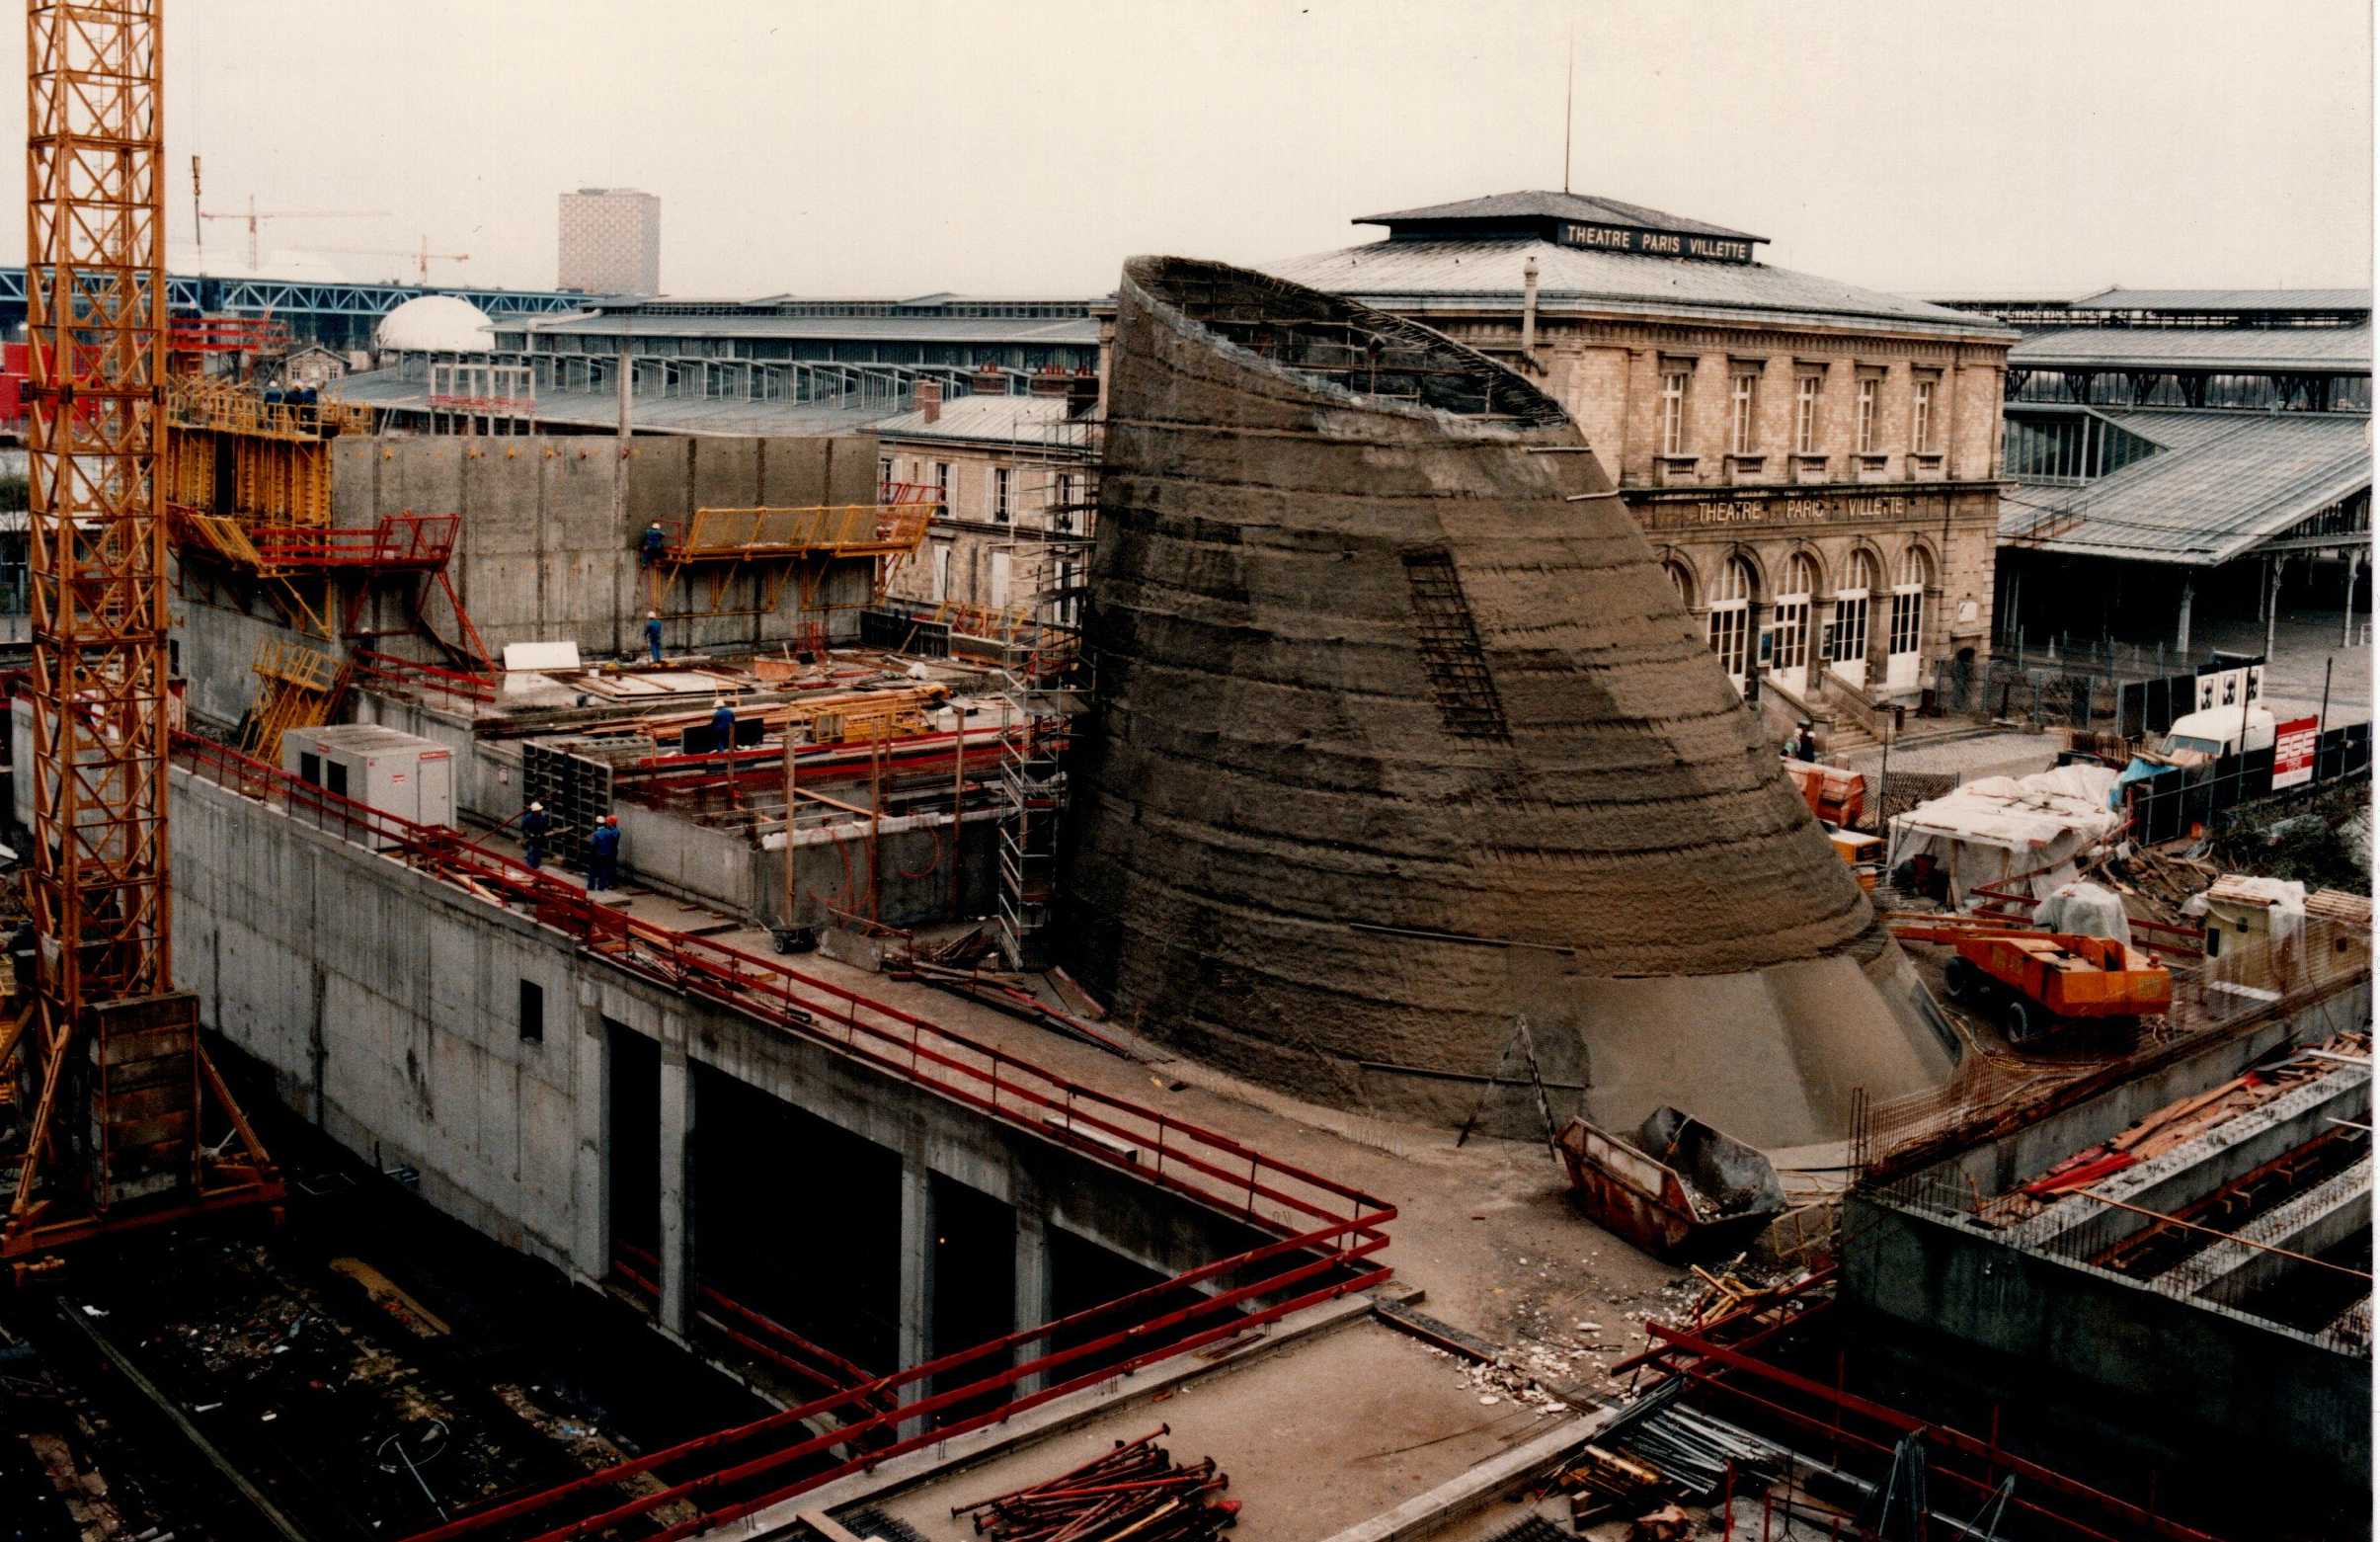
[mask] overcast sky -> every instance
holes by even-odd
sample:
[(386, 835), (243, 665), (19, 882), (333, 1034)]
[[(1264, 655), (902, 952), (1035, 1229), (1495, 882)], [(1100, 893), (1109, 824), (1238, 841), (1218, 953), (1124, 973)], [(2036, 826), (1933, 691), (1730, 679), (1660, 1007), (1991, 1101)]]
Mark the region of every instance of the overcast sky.
[[(190, 239), (189, 154), (202, 151), (208, 208), (386, 210), (386, 217), (268, 223), (265, 248), (413, 248), (471, 254), (434, 277), (520, 287), (554, 283), (556, 195), (579, 185), (637, 186), (663, 199), (663, 284), (674, 293), (1104, 292), (1128, 253), (1164, 251), (1253, 262), (1371, 239), (1347, 221), (1360, 213), (1561, 182), (1565, 32), (1576, 29), (1572, 186), (1768, 235), (1767, 261), (1881, 288), (2360, 284), (2371, 282), (2371, 15), (2365, 0), (1924, 3), (1599, 3), (1595, 0), (167, 0), (170, 232)], [(3, 156), (0, 243), (22, 252), (21, 160)], [(335, 256), (353, 277), (385, 276), (397, 258)], [(209, 245), (240, 248), (244, 232), (211, 222)], [(19, 71), (23, 33), (0, 29)]]

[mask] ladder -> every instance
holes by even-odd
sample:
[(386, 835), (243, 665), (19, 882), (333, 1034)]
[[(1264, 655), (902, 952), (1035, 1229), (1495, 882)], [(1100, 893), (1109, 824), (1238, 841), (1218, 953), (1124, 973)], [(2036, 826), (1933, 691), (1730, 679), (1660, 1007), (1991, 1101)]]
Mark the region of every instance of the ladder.
[(1422, 662), (1447, 730), (1457, 737), (1510, 741), (1509, 725), (1451, 554), (1441, 547), (1405, 553), (1403, 558)]

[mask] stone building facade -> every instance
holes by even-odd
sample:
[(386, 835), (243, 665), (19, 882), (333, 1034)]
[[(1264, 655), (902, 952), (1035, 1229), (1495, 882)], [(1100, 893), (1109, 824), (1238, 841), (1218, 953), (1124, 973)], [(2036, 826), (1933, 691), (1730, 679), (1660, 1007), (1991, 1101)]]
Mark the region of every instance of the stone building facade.
[(1367, 217), (1389, 228), (1387, 241), (1271, 265), (1272, 273), (1419, 320), (1512, 363), (1573, 414), (1738, 689), (1823, 720), (1875, 723), (1890, 704), (1918, 704), (1944, 672), (1975, 672), (1989, 655), (2000, 484), (2000, 405), (2011, 332), (1973, 316), (1754, 262), (1762, 238), (1608, 200), (1539, 192)]
[(938, 382), (919, 384), (920, 407), (871, 426), (879, 436), (882, 481), (927, 487), (937, 505), (924, 550), (890, 576), (887, 597), (980, 635), (999, 635), (1026, 616), (1039, 593), (1079, 585), (1085, 538), (1092, 530), (1096, 451), (1090, 420), (1090, 375), (1054, 375), (1051, 389), (1030, 394), (981, 394), (943, 402)]

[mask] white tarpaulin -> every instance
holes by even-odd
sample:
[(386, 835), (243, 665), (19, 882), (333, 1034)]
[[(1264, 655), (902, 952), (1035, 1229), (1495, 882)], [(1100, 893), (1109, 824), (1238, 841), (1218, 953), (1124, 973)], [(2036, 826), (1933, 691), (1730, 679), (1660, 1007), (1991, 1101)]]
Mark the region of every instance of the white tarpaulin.
[(2034, 922), (2047, 931), (2109, 938), (2129, 947), (2131, 940), (2130, 922), (2119, 895), (2106, 888), (2084, 880), (2061, 886), (2035, 909)]
[(1888, 868), (1927, 854), (1948, 878), (1951, 904), (1963, 910), (1971, 892), (1977, 885), (2024, 876), (2023, 891), (2042, 899), (2076, 879), (2075, 860), (2120, 828), (2124, 815), (2107, 807), (2117, 774), (2112, 768), (2077, 764), (2021, 778), (1993, 777), (1970, 782), (1892, 820)]

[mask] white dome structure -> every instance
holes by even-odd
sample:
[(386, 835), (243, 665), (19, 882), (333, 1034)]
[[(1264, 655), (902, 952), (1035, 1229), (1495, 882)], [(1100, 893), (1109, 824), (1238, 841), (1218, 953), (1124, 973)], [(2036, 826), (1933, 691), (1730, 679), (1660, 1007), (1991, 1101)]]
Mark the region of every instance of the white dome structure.
[(469, 302), (453, 296), (430, 294), (410, 299), (383, 316), (374, 334), (378, 349), (391, 352), (447, 354), (488, 352), (492, 344), (490, 317)]

